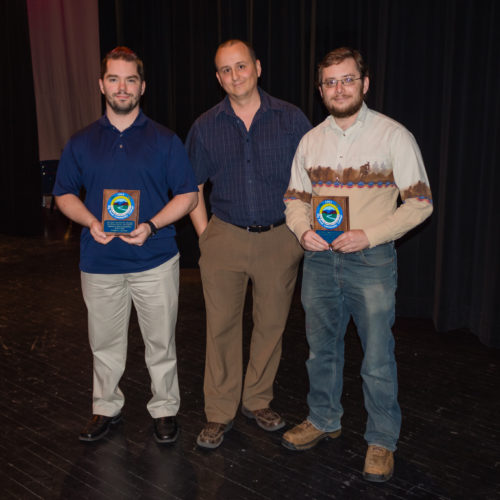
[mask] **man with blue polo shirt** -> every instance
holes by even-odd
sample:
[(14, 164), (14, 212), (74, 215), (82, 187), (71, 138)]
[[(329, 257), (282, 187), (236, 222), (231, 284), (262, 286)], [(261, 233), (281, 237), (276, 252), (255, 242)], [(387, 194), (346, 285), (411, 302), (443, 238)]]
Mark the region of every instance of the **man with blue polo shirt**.
[[(128, 327), (132, 301), (136, 309), (145, 347), (145, 357), (151, 380), (152, 397), (147, 406), (154, 422), (154, 438), (161, 443), (172, 443), (179, 437), (176, 416), (180, 403), (175, 344), (175, 329), (178, 299), (179, 259), (173, 223), (191, 211), (197, 205), (197, 190), (195, 178), (182, 143), (174, 133), (146, 117), (139, 108), (139, 101), (145, 89), (143, 64), (136, 54), (126, 47), (117, 47), (103, 58), (99, 86), (106, 100), (106, 112), (104, 116), (73, 136), (65, 147), (59, 165), (54, 192), (58, 206), (65, 215), (82, 226), (80, 266), (83, 296), (88, 310), (89, 339), (93, 355), (93, 416), (79, 436), (80, 441), (95, 441), (106, 435), (110, 427), (121, 419), (124, 396), (118, 385), (125, 368)], [(105, 232), (102, 224), (103, 194), (105, 189), (120, 191), (139, 190), (138, 208), (139, 218), (137, 227), (128, 234), (118, 236)], [(83, 203), (78, 196), (82, 186), (87, 194)]]
[[(201, 254), (200, 265), (207, 316), (207, 343), (204, 385), (206, 424), (197, 438), (197, 445), (208, 449), (218, 447), (231, 426), (241, 400), (243, 414), (267, 431), (276, 431), (285, 425), (284, 419), (269, 406), (273, 398), (273, 384), (280, 360), (282, 337), (296, 280), (298, 266), (303, 253), (299, 243), (285, 225), (283, 195), (287, 186), (295, 150), (302, 136), (311, 128), (308, 120), (297, 107), (272, 97), (258, 88), (257, 82), (262, 69), (251, 46), (239, 40), (230, 40), (220, 45), (215, 55), (216, 77), (227, 94), (225, 99), (197, 119), (187, 137), (187, 148), (200, 188), (198, 207), (190, 215), (198, 236)], [(249, 279), (252, 283), (253, 301), (253, 327), (249, 358), (243, 385), (242, 340), (242, 315)], [(213, 214), (209, 222), (203, 196), (203, 186), (208, 181), (212, 184), (211, 203)]]

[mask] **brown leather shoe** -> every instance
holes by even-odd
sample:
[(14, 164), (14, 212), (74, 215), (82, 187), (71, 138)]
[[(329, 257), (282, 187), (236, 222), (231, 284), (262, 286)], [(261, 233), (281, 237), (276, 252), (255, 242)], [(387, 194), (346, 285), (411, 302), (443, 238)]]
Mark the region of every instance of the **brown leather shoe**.
[(374, 482), (383, 482), (387, 481), (392, 477), (394, 469), (394, 457), (392, 452), (383, 447), (375, 445), (369, 445), (366, 455), (363, 475), (364, 479)]
[(214, 422), (208, 422), (197, 437), (197, 441), (198, 446), (205, 448), (212, 449), (219, 447), (222, 443), (224, 438), (224, 434), (228, 432), (231, 428), (233, 424), (232, 421), (227, 424), (225, 424)]
[(292, 450), (306, 450), (312, 448), (321, 440), (325, 438), (337, 438), (341, 433), (341, 429), (331, 432), (325, 432), (318, 429), (310, 422), (306, 419), (301, 423), (289, 430), (283, 434), (281, 443), (285, 447)]
[(272, 432), (282, 428), (285, 426), (285, 422), (279, 414), (268, 407), (263, 409), (255, 410), (250, 410), (243, 406), (242, 406), (241, 410), (243, 414), (248, 418), (255, 420), (258, 426), (267, 431)]

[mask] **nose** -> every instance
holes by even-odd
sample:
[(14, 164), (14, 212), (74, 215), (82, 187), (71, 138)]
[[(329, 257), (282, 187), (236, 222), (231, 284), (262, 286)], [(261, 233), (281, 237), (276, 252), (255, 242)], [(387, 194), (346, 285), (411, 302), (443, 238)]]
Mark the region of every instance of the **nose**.
[(343, 91), (343, 85), (340, 79), (336, 83), (335, 87), (335, 91), (338, 93), (342, 93)]

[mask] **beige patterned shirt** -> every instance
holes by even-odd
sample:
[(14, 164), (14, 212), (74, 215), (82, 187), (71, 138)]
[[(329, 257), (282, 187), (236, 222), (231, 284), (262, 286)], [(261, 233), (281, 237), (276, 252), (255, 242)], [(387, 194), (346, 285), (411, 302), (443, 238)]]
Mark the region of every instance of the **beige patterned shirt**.
[[(304, 232), (312, 227), (311, 197), (315, 195), (322, 196), (349, 196), (350, 229), (364, 229), (371, 247), (397, 239), (427, 218), (432, 212), (432, 197), (427, 176), (419, 148), (413, 136), (404, 126), (384, 115), (369, 109), (364, 102), (355, 123), (345, 131), (338, 126), (331, 115), (303, 137), (295, 154), (289, 186), (284, 196), (287, 224), (299, 240)], [(397, 207), (398, 195), (403, 202)]]

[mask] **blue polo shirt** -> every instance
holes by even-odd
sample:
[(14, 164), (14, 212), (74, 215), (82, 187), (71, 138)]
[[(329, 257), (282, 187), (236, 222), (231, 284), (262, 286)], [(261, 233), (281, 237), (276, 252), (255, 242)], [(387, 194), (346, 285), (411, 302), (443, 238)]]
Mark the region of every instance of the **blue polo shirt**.
[[(74, 135), (67, 144), (60, 159), (53, 194), (57, 196), (70, 193), (78, 196), (82, 186), (85, 190), (85, 205), (97, 219), (102, 220), (103, 189), (140, 190), (139, 213), (139, 223), (151, 218), (161, 210), (174, 195), (197, 191), (197, 184), (188, 158), (182, 142), (173, 132), (145, 116), (141, 111), (132, 126), (121, 132), (113, 126), (105, 116)], [(81, 238), (80, 270), (88, 273), (107, 274), (138, 272), (157, 267), (178, 253), (175, 237), (175, 228), (173, 224), (161, 229), (142, 246), (130, 245), (116, 237), (106, 245), (99, 244), (93, 239), (88, 228), (83, 228)]]
[(186, 147), (199, 184), (211, 180), (212, 188), (210, 200), (212, 212), (221, 220), (240, 226), (273, 224), (284, 219), (284, 207), (283, 197), (290, 179), (292, 161), (299, 142), (303, 135), (311, 129), (309, 121), (299, 108), (289, 103), (272, 97), (259, 88), (261, 103), (248, 132), (241, 118), (236, 116), (227, 97), (196, 120), (187, 136)]

